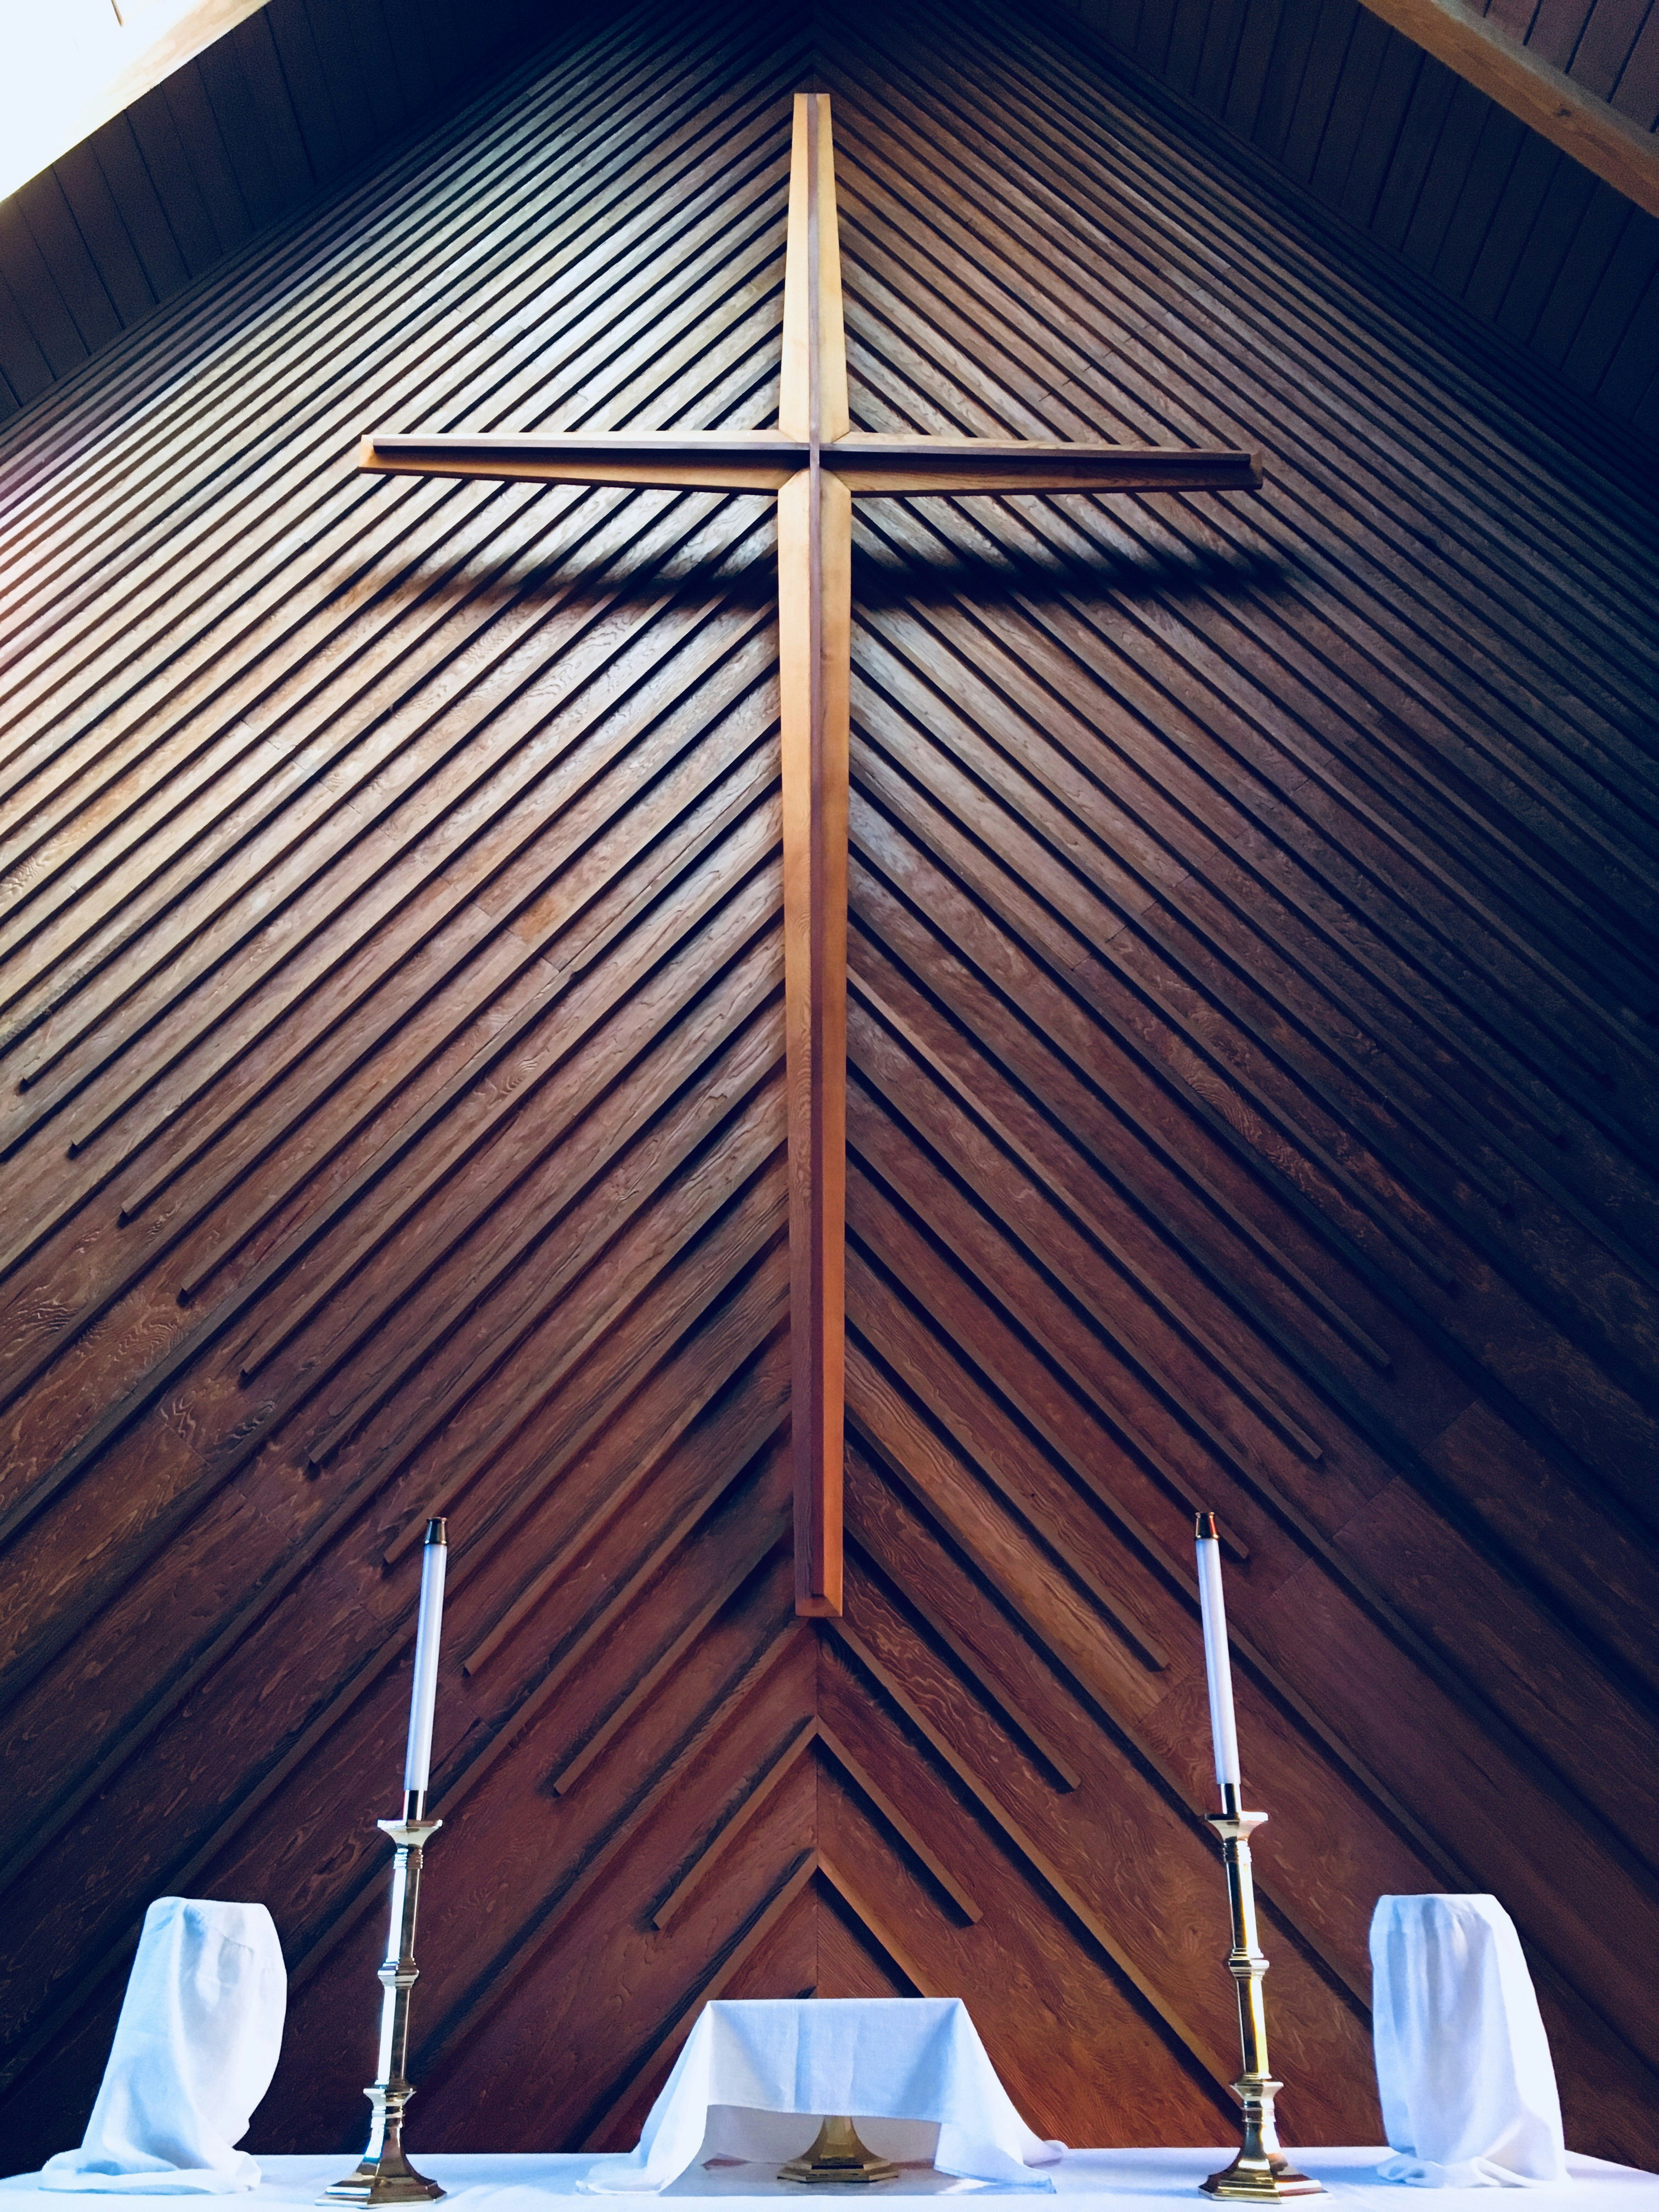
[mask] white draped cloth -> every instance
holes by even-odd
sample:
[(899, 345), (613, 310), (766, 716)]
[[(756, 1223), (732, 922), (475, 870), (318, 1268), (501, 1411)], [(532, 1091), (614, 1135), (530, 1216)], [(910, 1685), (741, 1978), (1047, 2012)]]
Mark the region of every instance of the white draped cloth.
[(1386, 2136), (1396, 2155), (1378, 2170), (1383, 2179), (1426, 2187), (1523, 2186), (1562, 2182), (1566, 2177), (1564, 2135), (1554, 2071), (1537, 2000), (1514, 1923), (1494, 1896), (1474, 1895), (1384, 1896), (1378, 1902), (1370, 1927), (1376, 2065)]
[[(964, 2004), (958, 1999), (712, 2002), (704, 2008), (648, 2117), (634, 2153), (599, 2161), (581, 2186), (595, 2193), (655, 2192), (676, 2179), (702, 2157), (767, 2158), (792, 2156), (806, 2148), (824, 2116), (853, 2117), (870, 2149), (889, 2156), (928, 2156), (942, 2172), (1005, 2187), (1051, 2191), (1050, 2179), (1030, 2169), (1058, 2160), (1066, 2146), (1039, 2138), (1022, 2119), (986, 2054)], [(797, 2125), (781, 2130), (775, 2115), (804, 2116)], [(894, 2134), (893, 2123), (923, 2124)]]
[(49, 2159), (40, 2179), (43, 2189), (128, 2194), (234, 2193), (258, 2188), (261, 2172), (253, 2158), (235, 2149), (276, 2072), (287, 2007), (285, 1969), (275, 1924), (264, 1905), (162, 1898), (149, 1906), (102, 2081), (82, 2147)]

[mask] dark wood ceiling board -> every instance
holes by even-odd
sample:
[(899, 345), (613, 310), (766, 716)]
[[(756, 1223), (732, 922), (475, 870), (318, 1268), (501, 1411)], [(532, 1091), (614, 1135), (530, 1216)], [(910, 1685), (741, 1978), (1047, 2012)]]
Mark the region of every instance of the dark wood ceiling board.
[(263, 10), (244, 19), (226, 38), (204, 53), (240, 64), (234, 76), (209, 82), (221, 121), (240, 110), (242, 131), (257, 131), (274, 184), (272, 214), (281, 212), (308, 195), (321, 178), (307, 153), (289, 84)]
[(1542, 58), (1564, 70), (1569, 67), (1575, 49), (1595, 3), (1595, 0), (1538, 0), (1535, 15), (1527, 34), (1527, 41)]
[(123, 226), (112, 272), (107, 279), (88, 250), (83, 234), (55, 173), (47, 170), (22, 188), (17, 198), (19, 212), (74, 325), (76, 336), (85, 352), (91, 355), (116, 335), (122, 325), (115, 298), (131, 289), (131, 248)]
[(1495, 319), (1503, 304), (1541, 209), (1557, 195), (1557, 179), (1565, 158), (1533, 133), (1523, 137), (1505, 190), (1501, 196), (1469, 273), (1465, 297), (1474, 312)]
[(1522, 341), (1528, 340), (1553, 285), (1565, 264), (1584, 214), (1602, 186), (1570, 163), (1562, 171), (1562, 181), (1553, 186), (1544, 199), (1528, 250), (1517, 262), (1495, 316), (1499, 327)]
[[(1307, 130), (1310, 151), (1302, 175), (1322, 196), (1346, 209), (1359, 143), (1369, 118), (1386, 96), (1382, 79), (1390, 49), (1381, 21), (1362, 8), (1353, 18), (1328, 107), (1316, 127)], [(1404, 88), (1395, 88), (1395, 97), (1403, 104)]]
[(133, 195), (138, 204), (150, 193), (178, 249), (184, 271), (169, 290), (180, 291), (216, 262), (225, 249), (216, 222), (216, 213), (191, 167), (172, 109), (161, 88), (124, 112), (122, 134), (110, 130), (88, 143), (111, 180), (130, 227), (137, 218), (125, 212), (129, 202), (116, 182), (125, 164), (122, 152), (106, 149), (108, 139), (130, 136), (142, 168), (143, 185)]
[(1644, 332), (1645, 317), (1659, 306), (1659, 268), (1650, 279), (1647, 291), (1633, 314), (1623, 338), (1614, 350), (1601, 380), (1611, 404), (1629, 404), (1633, 410), (1643, 404), (1644, 395), (1659, 385), (1659, 374), (1650, 359)]
[(1610, 316), (1583, 319), (1563, 362), (1567, 373), (1577, 379), (1595, 379), (1598, 391), (1606, 385), (1608, 363), (1621, 349), (1626, 350), (1631, 374), (1654, 368), (1643, 340), (1632, 331), (1635, 319), (1654, 297), (1655, 272), (1659, 272), (1659, 226), (1632, 222), (1626, 225), (1609, 261), (1609, 281), (1615, 289), (1626, 289), (1633, 303), (1629, 317), (1622, 324)]
[[(40, 209), (15, 194), (0, 210), (0, 250), (11, 295), (24, 310), (24, 328), (39, 348), (56, 380), (66, 375), (86, 358), (87, 348), (65, 295), (44, 258), (28, 215), (40, 213)], [(72, 270), (65, 273), (65, 284), (72, 283)]]
[[(376, 180), (327, 204), (312, 219), (290, 225), (270, 242), (271, 265), (264, 270), (265, 286), (254, 289), (231, 270), (201, 299), (184, 301), (167, 309), (146, 336), (145, 361), (152, 378), (159, 358), (174, 359), (179, 345), (199, 345), (204, 310), (210, 301), (213, 324), (234, 334), (238, 304), (253, 297), (264, 304), (273, 283), (279, 289), (283, 275), (295, 266), (313, 265), (318, 254), (338, 249), (341, 240), (355, 235), (354, 220), (368, 203), (380, 206)], [(406, 179), (430, 163), (434, 143), (463, 143), (469, 125), (477, 125), (476, 104), (434, 138), (419, 141), (393, 165), (392, 173)], [(128, 389), (134, 348), (125, 344), (104, 367), (106, 383), (100, 398), (113, 404)], [(131, 112), (137, 128), (150, 112), (143, 103)]]
[(1322, 9), (1319, 16), (1303, 71), (1287, 118), (1278, 158), (1288, 173), (1300, 182), (1305, 182), (1314, 168), (1328, 125), (1333, 103), (1355, 35), (1358, 15), (1342, 9)]
[(1589, 319), (1589, 307), (1602, 276), (1635, 219), (1632, 209), (1607, 185), (1598, 183), (1583, 208), (1556, 280), (1528, 335), (1530, 346), (1554, 365), (1562, 365)]
[(191, 272), (182, 251), (179, 211), (165, 209), (129, 115), (122, 118), (126, 127), (104, 134), (95, 149), (90, 144), (73, 150), (55, 166), (68, 191), (74, 188), (69, 181), (78, 164), (99, 173), (102, 196), (112, 201), (132, 244), (150, 294), (159, 302), (185, 285)]
[(1189, 82), (1198, 65), (1209, 11), (1205, 0), (1180, 0), (1170, 18), (1169, 42), (1163, 65), (1172, 82), (1184, 85)]
[(1244, 40), (1228, 99), (1230, 114), (1249, 136), (1276, 153), (1281, 150), (1310, 54), (1321, 26), (1319, 0), (1280, 0), (1272, 14), (1272, 38)]
[[(247, 178), (258, 174), (258, 151), (252, 148), (234, 151), (225, 138), (225, 124), (216, 109), (208, 75), (194, 62), (162, 82), (153, 96), (164, 101), (172, 119), (175, 141), (189, 167), (195, 187), (208, 209), (222, 254), (245, 241), (259, 226), (258, 209), (248, 200)], [(222, 78), (227, 74), (228, 62), (222, 57), (216, 70)], [(243, 84), (242, 107), (252, 106)]]
[(6, 392), (0, 398), (9, 398), (19, 407), (47, 388), (52, 380), (52, 369), (27, 321), (12, 284), (0, 276), (0, 377), (4, 380)]
[(303, 5), (276, 0), (256, 18), (266, 33), (310, 173), (319, 182), (341, 175), (350, 165), (352, 140), (349, 119), (361, 110), (361, 99), (343, 75), (338, 50), (326, 55), (319, 46), (314, 27)]
[(1570, 70), (1575, 81), (1605, 100), (1610, 97), (1620, 77), (1635, 40), (1651, 13), (1650, 0), (1595, 0), (1573, 54)]
[[(184, 272), (162, 220), (158, 226), (153, 192), (146, 195), (140, 184), (133, 226), (124, 217), (102, 165), (89, 146), (82, 143), (54, 164), (51, 178), (82, 239), (94, 235), (106, 242), (99, 272), (114, 311), (125, 325), (149, 313), (160, 295), (156, 284), (179, 282)], [(157, 264), (155, 277), (136, 248), (134, 228), (147, 218)], [(130, 173), (123, 181), (129, 190), (140, 181)]]
[(1645, 128), (1652, 131), (1659, 122), (1659, 16), (1650, 12), (1639, 32), (1611, 96), (1611, 104)]
[[(1127, 19), (1103, 7), (1079, 6), (1086, 21), (1178, 93), (1192, 94), (1267, 157), (1275, 177), (1312, 178), (1315, 198), (1353, 216), (1383, 245), (1400, 249), (1424, 200), (1436, 164), (1465, 165), (1491, 128), (1492, 104), (1390, 29), (1378, 54), (1372, 30), (1360, 41), (1352, 0), (1301, 0), (1295, 12), (1255, 9), (1236, 46), (1232, 13), (1218, 2), (1218, 53), (1205, 74), (1193, 81), (1169, 65), (1163, 45), (1143, 27), (1138, 40)], [(1640, 304), (1643, 288), (1594, 258), (1595, 282), (1575, 298), (1574, 314), (1597, 326), (1605, 319), (1622, 331), (1639, 311), (1643, 358), (1659, 371), (1659, 317)], [(1557, 280), (1549, 239), (1560, 216), (1591, 180), (1568, 161), (1561, 165), (1519, 255), (1531, 286), (1544, 291)], [(1348, 167), (1332, 125), (1345, 99), (1342, 55), (1352, 56), (1363, 42), (1376, 92)], [(1431, 272), (1437, 287), (1487, 314), (1455, 264)], [(1569, 372), (1577, 389), (1600, 393), (1601, 378), (1586, 359)], [(1510, 179), (1498, 194), (1497, 209), (1507, 217), (1516, 185)], [(1308, 165), (1322, 140), (1328, 158), (1311, 171)], [(1172, 0), (1158, 11), (1166, 28), (1174, 15)], [(1557, 365), (1567, 358), (1564, 345), (1544, 356)], [(1637, 388), (1634, 378), (1620, 380), (1620, 394)], [(1435, 192), (1436, 213), (1446, 208), (1446, 195)], [(1224, 71), (1219, 56), (1231, 49), (1234, 58)], [(1524, 185), (1518, 220), (1531, 187)], [(1402, 119), (1398, 102), (1409, 88)]]
[[(1361, 9), (1349, 61), (1355, 80), (1352, 90), (1340, 82), (1319, 164), (1310, 179), (1311, 189), (1362, 228), (1370, 228), (1404, 125), (1425, 70), (1437, 66), (1426, 56)], [(1347, 126), (1346, 110), (1350, 98), (1364, 104), (1351, 127)]]
[(1474, 152), (1460, 194), (1468, 215), (1449, 224), (1431, 268), (1435, 280), (1459, 296), (1466, 296), (1474, 266), (1483, 253), (1498, 207), (1508, 196), (1509, 184), (1528, 134), (1518, 121), (1500, 110), (1486, 115), (1479, 126)]
[[(1284, 164), (1304, 96), (1316, 112), (1328, 90), (1339, 64), (1347, 28), (1344, 10), (1325, 0), (1282, 0), (1274, 41), (1267, 57), (1264, 79), (1249, 107), (1249, 136), (1273, 161)], [(1236, 82), (1235, 96), (1243, 89)]]

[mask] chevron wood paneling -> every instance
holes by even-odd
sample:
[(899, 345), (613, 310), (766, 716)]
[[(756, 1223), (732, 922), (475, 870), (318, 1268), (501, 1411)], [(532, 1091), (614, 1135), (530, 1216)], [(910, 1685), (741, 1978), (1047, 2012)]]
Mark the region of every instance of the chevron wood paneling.
[[(414, 2059), (416, 2148), (624, 2143), (711, 1995), (961, 1993), (1033, 2123), (1078, 2142), (1224, 2142), (1236, 2055), (1189, 1540), (1194, 1504), (1226, 1527), (1240, 1697), (1291, 2139), (1375, 2141), (1364, 1929), (1381, 1891), (1495, 1889), (1518, 1919), (1539, 1979), (1576, 2146), (1651, 2162), (1655, 2136), (1655, 1007), (1654, 523), (1564, 388), (1469, 362), (1413, 302), (1343, 265), (1252, 179), (1036, 21), (886, 10), (780, 31), (775, 15), (641, 9), (555, 44), (413, 155), (52, 394), (7, 433), (0, 945), (3, 1149), (0, 2130), (18, 2166), (76, 2139), (94, 2089), (143, 1903), (168, 1890), (268, 1899), (293, 1975), (289, 2039), (254, 2148), (355, 2145), (368, 2039), (423, 1520), (447, 1510), (454, 1540)], [(1259, 444), (1269, 489), (1243, 498), (883, 501), (858, 518), (851, 881), (848, 1607), (834, 1622), (792, 1607), (773, 553), (769, 501), (360, 477), (360, 429), (766, 422), (775, 404), (789, 93), (815, 70), (835, 96), (855, 417), (862, 426)]]

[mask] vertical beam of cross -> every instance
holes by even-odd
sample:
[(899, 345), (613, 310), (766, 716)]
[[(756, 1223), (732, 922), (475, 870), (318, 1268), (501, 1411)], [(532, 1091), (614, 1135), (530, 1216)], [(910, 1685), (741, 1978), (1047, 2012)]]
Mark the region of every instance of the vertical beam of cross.
[(810, 94), (795, 99), (778, 430), (808, 447), (807, 463), (778, 492), (779, 605), (791, 1281), (792, 1415), (796, 1611), (811, 1615), (841, 1612), (843, 1420), (846, 970), (851, 580), (851, 495), (843, 481), (822, 467), (823, 447), (850, 428), (828, 97)]
[(779, 422), (773, 430), (375, 434), (364, 438), (359, 465), (367, 471), (508, 480), (775, 494), (778, 502), (780, 634), (796, 1610), (819, 1616), (841, 1611), (844, 1342), (845, 1048), (850, 653), (851, 497), (945, 493), (1156, 492), (1255, 489), (1262, 480), (1255, 455), (1241, 449), (1125, 447), (1100, 442), (857, 432), (850, 427), (829, 96), (801, 94), (794, 100)]

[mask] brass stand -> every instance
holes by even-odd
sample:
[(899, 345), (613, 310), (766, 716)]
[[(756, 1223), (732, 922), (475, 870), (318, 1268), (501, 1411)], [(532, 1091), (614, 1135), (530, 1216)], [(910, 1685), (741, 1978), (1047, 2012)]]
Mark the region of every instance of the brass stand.
[(1231, 2165), (1200, 2185), (1212, 2197), (1264, 2202), (1325, 2193), (1322, 2185), (1295, 2170), (1279, 2149), (1273, 2105), (1281, 2084), (1270, 2075), (1261, 1983), (1269, 1964), (1258, 1947), (1249, 1838), (1267, 1820), (1266, 1814), (1241, 1810), (1239, 1785), (1224, 1785), (1224, 1814), (1206, 1818), (1223, 1842), (1232, 1923), (1232, 1946), (1227, 1963), (1236, 1982), (1243, 2071), (1233, 2086), (1244, 2111), (1243, 2144)]
[(859, 2136), (849, 2117), (824, 2117), (817, 2137), (805, 2153), (785, 2164), (779, 2171), (778, 2179), (803, 2184), (875, 2184), (896, 2178), (899, 2166), (871, 2152)]
[(413, 1954), (423, 1847), (442, 1822), (423, 1819), (425, 1791), (408, 1791), (402, 1820), (376, 1822), (395, 1845), (387, 1954), (377, 1972), (383, 1987), (377, 2082), (365, 2091), (374, 2115), (367, 2148), (356, 2170), (327, 2189), (318, 2203), (372, 2207), (428, 2202), (447, 2194), (441, 2185), (419, 2175), (407, 2162), (401, 2142), (404, 2111), (413, 2090), (406, 2077), (410, 1993), (418, 1975)]

